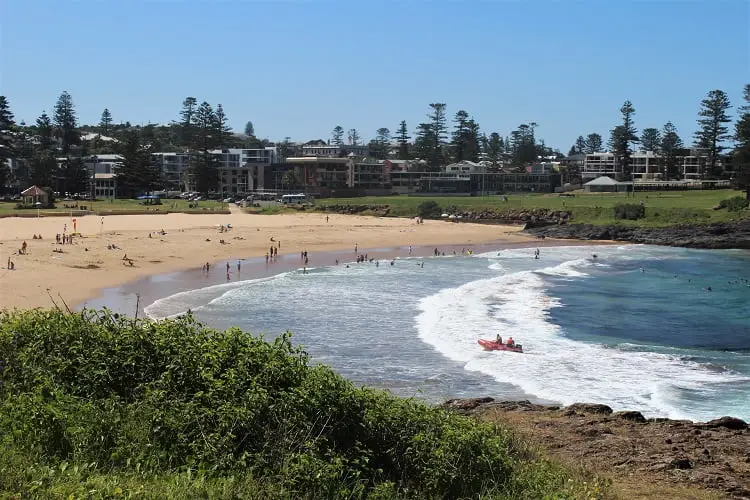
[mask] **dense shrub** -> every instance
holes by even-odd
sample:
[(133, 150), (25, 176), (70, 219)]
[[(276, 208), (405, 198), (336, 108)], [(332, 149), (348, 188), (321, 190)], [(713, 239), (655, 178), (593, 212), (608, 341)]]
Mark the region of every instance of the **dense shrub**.
[(418, 205), (417, 210), (418, 216), (423, 218), (430, 219), (440, 218), (441, 214), (443, 213), (441, 207), (436, 201), (430, 200), (422, 202)]
[(750, 205), (750, 201), (743, 196), (737, 196), (729, 198), (723, 200), (718, 204), (721, 209), (725, 208), (731, 212), (738, 212), (746, 208)]
[(614, 206), (614, 217), (618, 220), (637, 220), (645, 217), (645, 207), (640, 204), (635, 204), (619, 203)]
[(287, 333), (270, 343), (234, 328), (221, 332), (200, 326), (191, 316), (157, 322), (128, 320), (106, 312), (87, 311), (80, 312), (38, 311), (0, 313), (0, 487), (12, 494), (34, 492), (48, 496), (140, 494), (146, 491), (156, 497), (172, 496), (353, 498), (432, 497), (466, 498), (487, 494), (508, 498), (542, 498), (548, 495), (574, 495), (577, 483), (558, 466), (514, 452), (513, 437), (505, 430), (411, 400), (401, 399), (379, 391), (356, 387), (324, 366), (310, 366), (307, 353), (292, 345)]

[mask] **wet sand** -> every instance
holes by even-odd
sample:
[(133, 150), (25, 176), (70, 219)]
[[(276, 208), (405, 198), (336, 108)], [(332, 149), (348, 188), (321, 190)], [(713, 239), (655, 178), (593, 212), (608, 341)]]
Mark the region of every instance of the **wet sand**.
[[(305, 267), (302, 257), (298, 254), (280, 254), (278, 258), (267, 263), (264, 257), (253, 257), (245, 259), (223, 260), (211, 263), (208, 274), (201, 269), (193, 269), (150, 276), (117, 286), (102, 290), (99, 296), (77, 304), (78, 310), (84, 307), (95, 308), (107, 307), (115, 312), (132, 316), (145, 317), (144, 308), (157, 300), (174, 294), (227, 283), (261, 279), (294, 270), (300, 270)], [(408, 246), (400, 246), (366, 249), (361, 253), (372, 259), (380, 260), (382, 265), (392, 259), (415, 257), (423, 257), (425, 265), (429, 265), (429, 259), (433, 258), (436, 248), (441, 255), (461, 255), (463, 251), (469, 249), (476, 254), (497, 250), (516, 248), (545, 248), (559, 246), (571, 246), (608, 244), (608, 242), (581, 242), (545, 239), (541, 240), (514, 242), (500, 241), (471, 246), (463, 245), (450, 245), (413, 247), (410, 255)], [(356, 254), (351, 250), (316, 253), (307, 252), (310, 262), (308, 268), (338, 265), (342, 266), (375, 265), (371, 263), (356, 263)], [(228, 280), (226, 262), (230, 263)], [(238, 260), (242, 266), (237, 270)]]

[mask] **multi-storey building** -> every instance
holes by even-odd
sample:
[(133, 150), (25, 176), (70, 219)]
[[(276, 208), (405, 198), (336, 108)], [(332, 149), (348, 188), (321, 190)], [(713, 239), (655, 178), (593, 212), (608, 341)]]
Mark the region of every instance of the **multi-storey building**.
[(156, 153), (152, 155), (157, 166), (161, 168), (163, 178), (165, 185), (168, 189), (173, 189), (185, 192), (188, 188), (188, 175), (190, 163), (190, 155), (187, 153), (181, 153), (167, 152), (165, 153)]
[(336, 192), (345, 192), (354, 188), (354, 162), (351, 158), (321, 157), (300, 157), (296, 158), (287, 158), (284, 167), (290, 180), (281, 184), (290, 186), (292, 178), (298, 186), (304, 187), (306, 194), (323, 197), (330, 196)]
[[(261, 149), (225, 149), (211, 151), (219, 170), (219, 182), (217, 186), (217, 191), (228, 195), (248, 192), (257, 189), (262, 189), (264, 170), (277, 161), (277, 150), (274, 146)], [(191, 153), (155, 153), (153, 156), (157, 163), (161, 167), (165, 183), (168, 187), (186, 191), (194, 190), (190, 172)]]
[(96, 198), (115, 198), (117, 194), (117, 185), (116, 174), (118, 165), (122, 162), (122, 156), (115, 154), (100, 154), (90, 156), (85, 160), (84, 165), (87, 169), (90, 181), (90, 193)]
[(603, 152), (602, 153), (586, 154), (584, 161), (583, 168), (581, 168), (581, 176), (584, 182), (602, 176), (606, 176), (615, 177), (621, 170), (618, 165), (614, 153)]
[[(605, 175), (614, 178), (622, 174), (622, 166), (612, 152), (586, 154), (581, 171), (584, 182)], [(631, 165), (633, 177), (637, 180), (646, 180), (663, 179), (664, 160), (662, 156), (652, 151), (638, 151), (631, 154)], [(694, 180), (701, 179), (705, 173), (707, 157), (704, 151), (695, 148), (680, 150), (677, 158), (677, 167), (678, 173), (683, 179)]]
[(302, 146), (302, 152), (303, 156), (323, 157), (340, 157), (350, 155), (357, 157), (365, 157), (369, 155), (369, 147), (366, 145), (356, 145), (346, 144), (341, 146), (328, 144), (320, 141), (317, 141), (313, 143), (309, 143)]

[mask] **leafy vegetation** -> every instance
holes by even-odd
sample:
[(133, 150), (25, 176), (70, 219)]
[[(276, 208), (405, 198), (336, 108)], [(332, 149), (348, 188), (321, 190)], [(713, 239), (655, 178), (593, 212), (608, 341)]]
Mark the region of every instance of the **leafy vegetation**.
[(747, 208), (750, 204), (750, 200), (743, 196), (737, 196), (720, 201), (719, 208), (722, 209), (726, 208), (730, 212), (735, 212), (739, 214), (743, 209)]
[(646, 213), (645, 206), (640, 204), (624, 203), (617, 203), (614, 208), (614, 217), (618, 220), (636, 220), (644, 218)]
[(292, 346), (288, 332), (269, 342), (236, 329), (219, 332), (199, 325), (190, 315), (160, 322), (130, 320), (104, 311), (63, 312), (56, 310), (0, 313), (0, 485), (9, 496), (166, 496), (350, 498), (463, 498), (485, 496), (497, 498), (579, 498), (588, 491), (579, 477), (534, 453), (506, 429), (379, 391), (356, 387), (325, 366), (313, 366), (303, 349)]
[(428, 200), (421, 203), (417, 206), (417, 213), (420, 217), (429, 219), (434, 218), (438, 218), (442, 215), (442, 210), (440, 206), (436, 201), (432, 200)]

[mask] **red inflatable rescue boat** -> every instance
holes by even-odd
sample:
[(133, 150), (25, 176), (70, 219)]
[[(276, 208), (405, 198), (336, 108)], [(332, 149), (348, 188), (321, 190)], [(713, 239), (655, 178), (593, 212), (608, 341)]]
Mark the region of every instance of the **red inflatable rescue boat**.
[(514, 344), (513, 346), (509, 346), (505, 344), (499, 343), (494, 340), (478, 339), (478, 344), (482, 346), (485, 350), (509, 351), (521, 353), (523, 352), (522, 345), (518, 344)]

